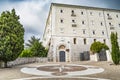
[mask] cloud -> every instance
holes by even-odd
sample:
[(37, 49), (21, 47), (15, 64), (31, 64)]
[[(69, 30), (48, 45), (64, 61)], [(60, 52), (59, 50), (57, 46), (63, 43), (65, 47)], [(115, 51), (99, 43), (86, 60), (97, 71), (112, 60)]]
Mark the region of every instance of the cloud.
[(29, 38), (30, 40), (30, 37), (34, 35), (35, 36), (39, 38), (41, 38), (43, 33), (46, 22), (46, 21), (48, 14), (50, 5), (52, 2), (57, 3), (71, 4), (76, 5), (91, 6), (97, 7), (110, 8), (120, 8), (118, 4), (119, 4), (120, 1), (118, 0), (0, 0), (0, 14), (3, 11), (8, 10), (12, 10), (10, 9), (15, 8), (16, 12), (20, 17), (20, 21), (23, 25), (25, 29), (25, 34), (24, 39), (25, 37), (25, 41), (26, 43)]
[(39, 34), (39, 39), (42, 35), (45, 24), (46, 19), (48, 12), (49, 7), (46, 11), (44, 8), (44, 7), (48, 5), (49, 1), (50, 0), (38, 0), (34, 1), (36, 0), (30, 0), (32, 1), (26, 0), (28, 1), (24, 1), (18, 2), (19, 1), (12, 3), (14, 2), (7, 2), (7, 1), (3, 3), (5, 5), (2, 5), (2, 10), (0, 11), (8, 10), (12, 10), (10, 9), (15, 8), (17, 15), (21, 16), (20, 17), (20, 19), (21, 25), (22, 23), (25, 29), (25, 37), (24, 35), (25, 39), (25, 42), (27, 42), (28, 38), (29, 40), (32, 35), (33, 37), (33, 35), (38, 37)]

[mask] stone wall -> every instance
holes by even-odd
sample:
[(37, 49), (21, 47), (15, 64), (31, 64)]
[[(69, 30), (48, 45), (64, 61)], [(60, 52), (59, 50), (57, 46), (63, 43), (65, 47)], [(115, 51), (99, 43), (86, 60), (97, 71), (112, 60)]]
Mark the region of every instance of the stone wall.
[[(90, 55), (90, 61), (101, 61), (99, 59), (99, 55), (98, 54), (100, 53), (97, 53)], [(107, 60), (106, 61), (112, 62), (111, 54), (109, 50), (106, 50), (106, 54)], [(103, 59), (103, 61), (104, 61), (104, 60)]]
[[(32, 58), (17, 58), (16, 60), (8, 62), (7, 64), (8, 66), (12, 66), (24, 64), (38, 62), (43, 63), (48, 62), (48, 60), (45, 56), (45, 59), (44, 57), (38, 58), (40, 57), (34, 57)], [(3, 61), (2, 63), (1, 61), (1, 67), (5, 66), (4, 65)]]

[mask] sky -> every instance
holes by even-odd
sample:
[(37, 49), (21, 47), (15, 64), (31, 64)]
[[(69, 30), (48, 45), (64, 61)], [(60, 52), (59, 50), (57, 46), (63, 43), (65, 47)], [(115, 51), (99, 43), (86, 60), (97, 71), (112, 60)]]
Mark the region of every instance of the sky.
[(62, 3), (67, 4), (78, 5), (85, 6), (98, 7), (102, 8), (119, 9), (120, 11), (120, 0), (0, 0), (0, 14), (4, 11), (9, 10), (9, 11), (14, 8), (16, 10), (16, 14), (20, 16), (20, 22), (23, 26), (25, 30), (25, 32), (24, 39), (26, 44), (27, 42), (31, 37), (32, 36), (36, 36), (34, 37), (42, 39), (43, 34), (46, 22), (48, 16), (49, 10), (51, 3)]

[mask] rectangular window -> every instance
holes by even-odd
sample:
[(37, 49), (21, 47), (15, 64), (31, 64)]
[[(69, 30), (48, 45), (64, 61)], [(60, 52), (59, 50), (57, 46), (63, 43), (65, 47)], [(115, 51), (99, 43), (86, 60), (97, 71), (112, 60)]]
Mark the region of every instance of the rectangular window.
[(76, 44), (76, 38), (73, 38), (73, 43)]
[(61, 18), (60, 22), (63, 23), (63, 20)]
[(81, 15), (83, 15), (83, 12), (81, 12)]
[(120, 28), (120, 23), (119, 26)]
[(103, 23), (101, 21), (101, 26), (103, 26)]
[(91, 13), (90, 11), (90, 15), (93, 15), (92, 11)]
[(82, 20), (82, 24), (85, 24), (84, 20), (83, 22)]
[(60, 13), (63, 13), (63, 10), (61, 8)]
[(116, 28), (114, 27), (110, 27), (110, 30), (114, 30)]
[(104, 35), (104, 31), (102, 31), (102, 35)]
[(95, 35), (95, 31), (93, 29), (93, 35)]
[(74, 10), (71, 11), (71, 16), (73, 17), (77, 17), (76, 16), (74, 12)]
[(72, 27), (77, 27), (77, 25), (76, 24), (72, 24)]
[(118, 14), (116, 16), (118, 19)]
[(108, 24), (111, 26), (111, 23)]
[(96, 42), (96, 39), (94, 39), (94, 42)]
[(85, 30), (83, 30), (83, 34), (85, 34)]
[(72, 20), (73, 23), (75, 23), (75, 20)]
[(86, 39), (84, 39), (84, 44), (86, 44)]
[(71, 14), (74, 14), (74, 10), (70, 11), (73, 13)]
[(103, 39), (104, 44), (106, 44), (106, 39)]

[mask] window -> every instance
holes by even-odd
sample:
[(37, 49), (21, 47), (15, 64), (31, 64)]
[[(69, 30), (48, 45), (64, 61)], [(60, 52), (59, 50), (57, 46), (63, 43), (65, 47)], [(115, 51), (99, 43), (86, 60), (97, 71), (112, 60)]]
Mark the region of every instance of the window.
[(60, 10), (60, 13), (63, 13), (63, 10)]
[(76, 38), (73, 38), (73, 43), (76, 44)]
[(83, 30), (83, 34), (85, 34), (85, 30)]
[(116, 28), (114, 27), (110, 27), (110, 30), (114, 30)]
[(104, 31), (102, 31), (102, 35), (104, 35)]
[(103, 23), (101, 21), (101, 26), (103, 26)]
[(107, 13), (108, 19), (108, 20), (112, 20), (112, 17), (108, 14)]
[(91, 13), (90, 11), (90, 15), (93, 15), (92, 11)]
[(93, 35), (95, 35), (95, 31), (93, 29)]
[(75, 20), (72, 20), (73, 23), (75, 23)]
[(118, 18), (118, 15), (115, 16)]
[(61, 18), (60, 22), (63, 23), (63, 20)]
[(108, 24), (111, 26), (111, 23)]
[(96, 42), (96, 39), (94, 39), (94, 42)]
[(83, 15), (83, 12), (81, 12), (81, 15)]
[(83, 39), (84, 43), (85, 45), (86, 43), (86, 39)]
[(74, 15), (74, 10), (71, 11), (71, 16), (74, 17), (76, 17), (75, 13)]
[(119, 26), (120, 28), (120, 23)]
[(72, 27), (77, 27), (77, 25), (76, 24), (72, 24)]
[(83, 22), (82, 20), (82, 24), (85, 24), (84, 20)]
[(70, 11), (73, 13), (71, 14), (74, 14), (74, 10)]
[(106, 45), (106, 39), (103, 39), (103, 41)]
[(107, 16), (110, 16), (108, 13)]

